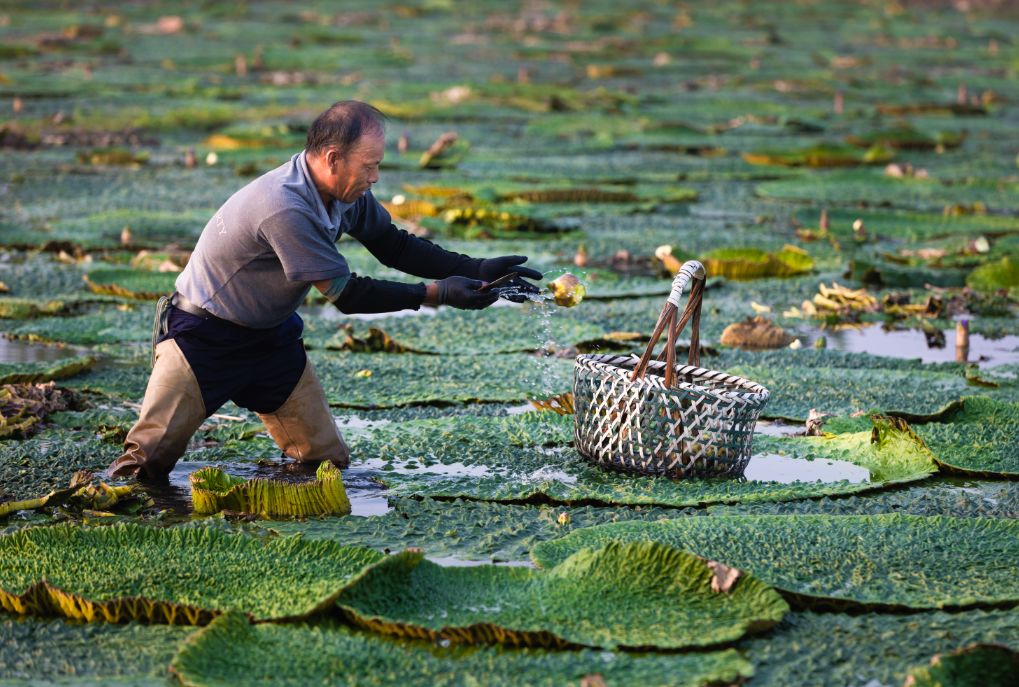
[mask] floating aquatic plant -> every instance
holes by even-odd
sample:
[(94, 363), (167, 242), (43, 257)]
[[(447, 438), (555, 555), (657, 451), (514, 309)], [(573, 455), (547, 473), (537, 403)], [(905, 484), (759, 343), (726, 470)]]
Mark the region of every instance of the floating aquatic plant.
[(560, 539), (538, 544), (532, 555), (541, 566), (554, 566), (581, 548), (597, 547), (609, 541), (660, 541), (747, 571), (809, 607), (928, 609), (1013, 605), (1019, 600), (1019, 593), (1014, 584), (1015, 568), (1019, 553), (1019, 521), (977, 518), (923, 517), (891, 514), (872, 516), (750, 516), (686, 517), (650, 523), (632, 522), (604, 525), (575, 531)]
[[(613, 649), (622, 647), (672, 649), (717, 645), (737, 639), (747, 632), (767, 629), (780, 620), (789, 608), (778, 594), (752, 577), (742, 576), (724, 591), (717, 587), (718, 577), (713, 564), (667, 546), (651, 543), (632, 543), (579, 552), (546, 572), (523, 567), (482, 566), (445, 568), (425, 560), (420, 552), (395, 555), (369, 570), (336, 600), (340, 607), (355, 623), (375, 630), (406, 637), (449, 640), (459, 643), (495, 643), (516, 646), (560, 646), (578, 645)], [(437, 606), (445, 611), (436, 615)]]
[(326, 514), (350, 514), (351, 507), (344, 488), (341, 471), (329, 461), (323, 461), (317, 469), (315, 481), (297, 484), (258, 478), (247, 480), (229, 475), (218, 468), (211, 466), (200, 469), (189, 476), (194, 512), (198, 514), (211, 514), (226, 510), (256, 514), (262, 517), (296, 516), (301, 517)]
[(205, 624), (225, 610), (241, 610), (254, 619), (298, 618), (328, 607), (342, 588), (365, 567), (383, 557), (371, 549), (345, 547), (329, 542), (306, 542), (298, 538), (259, 539), (202, 527), (154, 528), (131, 524), (90, 527), (63, 524), (50, 527), (25, 529), (0, 537), (0, 554), (5, 562), (0, 575), (0, 607), (18, 615), (60, 615), (87, 621), (125, 622), (134, 619), (171, 624)]
[(354, 630), (334, 623), (300, 624), (252, 624), (240, 614), (225, 614), (183, 645), (171, 664), (171, 672), (187, 687), (219, 687), (245, 680), (269, 687), (297, 684), (335, 683), (357, 675), (413, 687), (455, 687), (466, 682), (480, 686), (560, 687), (565, 684), (638, 684), (653, 687), (706, 687), (711, 684), (734, 683), (753, 674), (753, 666), (734, 650), (665, 654), (612, 653), (599, 650), (551, 651), (532, 649), (509, 650), (499, 647), (443, 647), (430, 642), (400, 641)]

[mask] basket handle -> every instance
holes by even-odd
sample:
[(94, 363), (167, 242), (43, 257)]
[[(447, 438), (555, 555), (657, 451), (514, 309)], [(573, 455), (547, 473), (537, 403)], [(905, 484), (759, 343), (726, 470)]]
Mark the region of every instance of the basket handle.
[[(631, 382), (644, 377), (654, 349), (663, 332), (668, 326), (667, 344), (659, 359), (664, 355), (666, 362), (665, 385), (670, 388), (675, 382), (675, 347), (678, 336), (687, 323), (691, 321), (691, 343), (688, 355), (688, 365), (699, 365), (699, 335), (700, 317), (706, 274), (703, 265), (697, 261), (687, 261), (682, 266), (674, 279), (671, 292), (657, 322), (646, 349), (630, 377)], [(684, 290), (691, 281), (690, 295), (682, 315), (677, 318), (680, 301)]]

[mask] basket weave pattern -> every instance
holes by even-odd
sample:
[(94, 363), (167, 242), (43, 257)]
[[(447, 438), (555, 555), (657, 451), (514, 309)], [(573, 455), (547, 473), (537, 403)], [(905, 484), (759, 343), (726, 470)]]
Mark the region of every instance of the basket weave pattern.
[[(703, 291), (703, 267), (691, 260), (676, 279), (673, 292), (643, 358), (608, 355), (580, 355), (574, 367), (575, 445), (581, 454), (601, 466), (632, 472), (677, 478), (742, 475), (751, 456), (751, 445), (755, 424), (768, 399), (769, 391), (756, 382), (692, 364), (680, 365), (673, 360), (677, 330), (692, 316), (695, 327), (699, 324), (700, 295)], [(701, 279), (700, 289), (695, 289), (681, 323), (676, 327), (677, 295), (694, 275)], [(648, 359), (664, 327), (670, 327), (665, 361)], [(692, 336), (691, 362), (697, 363), (698, 336)]]

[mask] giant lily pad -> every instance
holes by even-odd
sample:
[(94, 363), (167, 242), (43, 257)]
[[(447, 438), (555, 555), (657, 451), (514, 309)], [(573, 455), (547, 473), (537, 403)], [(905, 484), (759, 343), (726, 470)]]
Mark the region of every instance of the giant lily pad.
[(837, 204), (866, 202), (870, 204), (886, 204), (898, 208), (922, 210), (941, 210), (945, 205), (982, 203), (987, 208), (1012, 208), (1019, 186), (1014, 182), (1000, 182), (980, 179), (950, 184), (940, 182), (934, 179), (890, 178), (877, 171), (858, 171), (854, 170), (818, 175), (811, 175), (785, 180), (765, 182), (757, 186), (757, 193), (763, 197), (784, 200), (805, 200)]
[(255, 513), (263, 517), (282, 516), (303, 516), (329, 514), (347, 514), (352, 510), (344, 488), (340, 470), (328, 461), (323, 461), (317, 469), (315, 481), (293, 484), (259, 478), (248, 480), (231, 476), (214, 467), (203, 468), (189, 476), (194, 513), (209, 514), (227, 510)]
[(1005, 256), (999, 260), (991, 262), (976, 268), (966, 277), (966, 284), (974, 289), (986, 291), (998, 289), (1019, 287), (1019, 264), (1010, 256)]
[[(554, 317), (554, 305), (526, 303), (518, 307), (503, 307), (480, 311), (470, 311), (441, 308), (436, 313), (409, 317), (389, 317), (371, 321), (372, 328), (380, 331), (374, 335), (375, 346), (384, 347), (387, 341), (397, 350), (448, 355), (483, 355), (544, 350), (551, 347), (564, 348), (605, 337), (609, 332), (594, 324), (580, 320)], [(367, 338), (358, 331), (348, 333), (342, 330), (325, 343), (326, 347), (342, 349), (369, 345), (372, 341), (371, 334)]]
[(177, 273), (134, 269), (100, 269), (84, 275), (84, 281), (93, 292), (100, 294), (111, 295), (140, 300), (156, 300), (161, 296), (173, 293)]
[(200, 527), (160, 529), (130, 524), (90, 528), (68, 525), (26, 529), (0, 537), (0, 552), (5, 562), (0, 578), (0, 605), (9, 612), (24, 615), (62, 615), (87, 621), (121, 622), (132, 619), (172, 624), (204, 624), (225, 610), (238, 609), (257, 619), (297, 618), (327, 607), (343, 587), (366, 566), (379, 560), (383, 555), (368, 549), (341, 546), (328, 542), (304, 542), (298, 538), (258, 539)]
[(90, 369), (95, 365), (96, 359), (89, 356), (80, 356), (63, 359), (55, 362), (13, 363), (0, 363), (0, 384), (15, 384), (40, 383), (63, 379), (77, 375)]
[[(369, 468), (396, 495), (520, 502), (538, 500), (569, 504), (598, 503), (640, 505), (691, 506), (719, 503), (778, 501), (861, 492), (921, 479), (934, 472), (935, 466), (929, 452), (904, 423), (878, 418), (872, 431), (848, 433), (827, 439), (792, 437), (757, 438), (756, 460), (785, 462), (790, 475), (803, 474), (799, 481), (744, 481), (728, 479), (675, 480), (618, 473), (594, 466), (572, 449), (573, 417), (546, 413), (532, 413), (510, 418), (455, 417), (407, 422), (374, 430), (371, 438), (351, 442), (355, 469)], [(843, 467), (862, 473), (867, 479), (851, 481), (840, 471), (826, 483), (813, 476), (813, 460), (842, 461)], [(364, 464), (356, 462), (357, 456), (371, 456)]]
[(954, 413), (944, 422), (936, 422), (917, 426), (916, 430), (931, 449), (939, 466), (952, 472), (974, 475), (1019, 477), (1019, 453), (1016, 449), (1015, 439), (1019, 428), (1019, 404), (996, 401), (982, 396), (964, 398), (962, 409)]
[(771, 390), (772, 396), (763, 414), (768, 417), (805, 420), (812, 408), (834, 415), (846, 416), (859, 412), (876, 411), (920, 420), (934, 416), (950, 404), (973, 392), (973, 387), (968, 383), (962, 366), (954, 364), (924, 364), (918, 360), (899, 359), (838, 351), (810, 349), (750, 352), (727, 350), (717, 359), (710, 360), (710, 366), (753, 380)]
[(392, 407), (422, 404), (444, 404), (470, 402), (502, 402), (523, 401), (531, 396), (565, 391), (568, 387), (572, 361), (552, 358), (539, 358), (523, 355), (466, 356), (394, 355), (382, 353), (366, 353), (360, 354), (313, 351), (309, 354), (322, 381), (331, 406), (362, 408)]
[(195, 631), (189, 627), (132, 623), (120, 625), (70, 623), (60, 619), (3, 618), (0, 622), (0, 682), (6, 686), (38, 684), (70, 684), (82, 686), (162, 684), (160, 680), (180, 643)]
[(985, 644), (974, 644), (946, 654), (939, 654), (932, 657), (929, 665), (915, 668), (904, 683), (904, 687), (1008, 687), (1015, 684), (1016, 675), (1019, 674), (1019, 651), (1004, 646)]
[(807, 252), (793, 246), (787, 246), (782, 250), (773, 254), (759, 249), (749, 248), (723, 248), (712, 251), (701, 258), (707, 273), (712, 276), (722, 276), (733, 279), (741, 280), (769, 277), (787, 277), (807, 273), (813, 268), (814, 262)]
[(744, 153), (742, 158), (753, 165), (777, 165), (797, 167), (802, 166), (814, 168), (832, 168), (885, 163), (893, 157), (892, 152), (886, 148), (883, 141), (879, 141), (864, 151), (850, 146), (834, 144), (817, 144), (801, 150), (764, 150)]
[(604, 525), (574, 532), (562, 538), (537, 545), (532, 557), (543, 566), (556, 565), (577, 550), (600, 545), (609, 541), (661, 541), (748, 571), (806, 605), (852, 608), (903, 608), (926, 609), (1013, 605), (1019, 601), (1014, 579), (1019, 572), (1019, 521), (972, 518), (924, 517), (893, 514), (873, 516), (723, 516), (708, 518), (681, 518), (653, 523), (631, 522)]
[(731, 683), (752, 675), (752, 666), (734, 650), (646, 656), (598, 651), (554, 652), (531, 649), (508, 651), (501, 648), (443, 648), (430, 643), (394, 640), (357, 632), (332, 624), (269, 624), (251, 625), (243, 616), (227, 614), (212, 623), (181, 648), (171, 665), (171, 670), (186, 687), (224, 687), (242, 680), (270, 687), (297, 684), (331, 683), (368, 676), (387, 683), (396, 683), (410, 687), (450, 687), (467, 683), (474, 685), (522, 685), (540, 687), (580, 684), (587, 677), (597, 675), (610, 684), (639, 684), (651, 687), (701, 687), (710, 684)]
[(753, 684), (768, 687), (784, 687), (790, 685), (862, 685), (866, 684), (901, 685), (913, 666), (928, 663), (931, 654), (951, 651), (962, 645), (974, 642), (993, 642), (1019, 648), (1019, 611), (930, 612), (901, 615), (887, 614), (791, 613), (770, 635), (745, 639), (739, 646), (756, 666)]
[[(733, 641), (749, 631), (766, 629), (780, 620), (789, 608), (776, 592), (752, 578), (740, 577), (727, 593), (712, 585), (715, 573), (706, 561), (667, 546), (647, 543), (609, 546), (596, 551), (581, 551), (545, 573), (524, 567), (475, 566), (446, 568), (424, 560), (420, 552), (391, 557), (371, 569), (337, 599), (339, 605), (355, 622), (366, 627), (399, 636), (445, 639), (461, 642), (537, 646), (578, 645), (607, 648), (651, 648), (672, 649), (715, 645)], [(439, 616), (434, 612), (437, 606), (445, 610)]]

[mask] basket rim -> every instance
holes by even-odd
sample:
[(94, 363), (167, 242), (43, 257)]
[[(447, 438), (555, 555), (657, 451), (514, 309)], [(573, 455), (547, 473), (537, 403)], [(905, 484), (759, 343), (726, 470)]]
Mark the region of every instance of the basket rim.
[[(650, 386), (663, 391), (674, 391), (678, 389), (688, 389), (721, 397), (741, 400), (766, 402), (770, 397), (770, 391), (761, 384), (745, 378), (725, 372), (697, 366), (676, 364), (676, 374), (719, 379), (724, 383), (733, 385), (742, 390), (732, 390), (702, 387), (694, 383), (681, 381), (673, 388), (666, 388), (662, 376), (647, 376), (631, 382), (628, 377), (624, 380), (631, 384)], [(618, 375), (624, 371), (631, 373), (639, 361), (639, 357), (634, 355), (602, 354), (583, 354), (576, 357), (575, 366), (585, 363), (602, 368), (606, 371)], [(648, 368), (663, 369), (667, 364), (663, 361), (649, 361)]]

